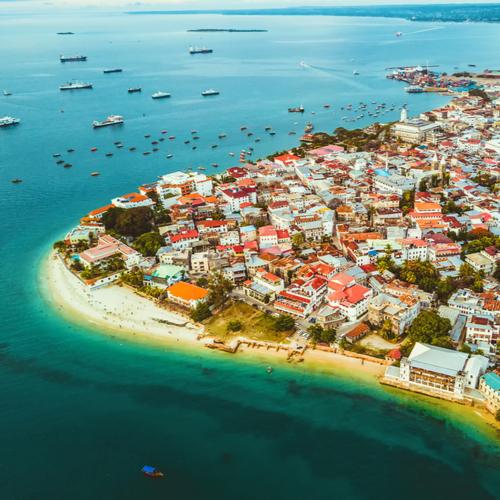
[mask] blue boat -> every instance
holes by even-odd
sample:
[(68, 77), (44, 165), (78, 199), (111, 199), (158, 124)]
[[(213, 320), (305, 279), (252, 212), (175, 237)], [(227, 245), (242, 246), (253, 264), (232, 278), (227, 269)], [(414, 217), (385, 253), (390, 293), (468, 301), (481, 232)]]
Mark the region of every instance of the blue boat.
[(147, 465), (145, 465), (141, 470), (146, 476), (154, 478), (160, 478), (164, 476), (163, 472), (162, 472), (155, 467)]

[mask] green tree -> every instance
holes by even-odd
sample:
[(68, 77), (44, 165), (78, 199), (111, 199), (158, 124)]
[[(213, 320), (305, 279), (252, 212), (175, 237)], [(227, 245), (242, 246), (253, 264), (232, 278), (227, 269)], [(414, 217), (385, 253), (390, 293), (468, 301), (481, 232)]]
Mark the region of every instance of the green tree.
[(295, 329), (295, 321), (291, 316), (285, 315), (279, 315), (275, 320), (275, 321), (274, 327), (276, 331), (284, 332), (282, 331), (291, 331)]
[(333, 328), (325, 329), (319, 325), (315, 324), (310, 326), (309, 326), (307, 330), (311, 337), (312, 343), (320, 343), (331, 344), (335, 340), (336, 336), (336, 330)]
[(121, 235), (126, 236), (137, 237), (152, 230), (153, 212), (150, 207), (140, 207), (125, 209), (114, 207), (103, 215), (103, 222), (107, 230), (112, 230)]
[(379, 272), (383, 273), (384, 272), (388, 270), (392, 272), (394, 272), (395, 271), (397, 266), (391, 256), (392, 255), (385, 254), (380, 257), (378, 257), (376, 265)]
[(426, 310), (420, 312), (411, 325), (408, 332), (408, 340), (412, 343), (418, 342), (430, 344), (437, 346), (452, 348), (452, 343), (449, 334), (451, 328), (451, 324), (449, 320), (438, 315), (437, 312), (430, 310)]
[(190, 316), (193, 321), (200, 322), (206, 319), (212, 315), (209, 305), (204, 301), (205, 302), (200, 302), (196, 305), (197, 306), (191, 310)]
[(233, 283), (228, 279), (224, 276), (222, 272), (214, 272), (209, 275), (208, 282), (208, 286), (210, 293), (209, 298), (209, 302), (217, 307), (223, 304), (228, 298), (230, 294), (234, 287)]
[(292, 243), (294, 247), (298, 248), (302, 248), (302, 247), (305, 243), (305, 238), (303, 234), (304, 233), (296, 233), (292, 238)]
[(416, 284), (423, 290), (427, 292), (434, 292), (439, 282), (439, 273), (432, 263), (427, 261), (406, 261), (399, 271), (399, 278), (412, 284)]
[(230, 320), (227, 325), (227, 330), (230, 332), (234, 332), (241, 331), (243, 327), (243, 325), (241, 321), (237, 320)]
[(208, 279), (205, 277), (200, 277), (196, 282), (197, 285), (201, 287), (206, 288), (208, 287), (209, 283)]
[(123, 273), (121, 276), (121, 280), (125, 283), (129, 285), (139, 289), (143, 287), (143, 283), (144, 277), (143, 272), (137, 269), (135, 269), (128, 272)]
[(147, 256), (155, 256), (160, 247), (164, 245), (164, 239), (159, 233), (155, 232), (149, 232), (141, 235), (137, 238), (133, 245), (135, 249), (139, 251), (142, 255)]
[(378, 334), (383, 338), (387, 340), (392, 340), (396, 337), (392, 329), (392, 323), (390, 319), (385, 319), (381, 327), (378, 331)]
[(400, 200), (400, 208), (403, 212), (404, 216), (405, 215), (412, 209), (414, 205), (415, 195), (415, 191), (413, 190), (407, 190), (409, 191), (404, 191), (402, 196)]

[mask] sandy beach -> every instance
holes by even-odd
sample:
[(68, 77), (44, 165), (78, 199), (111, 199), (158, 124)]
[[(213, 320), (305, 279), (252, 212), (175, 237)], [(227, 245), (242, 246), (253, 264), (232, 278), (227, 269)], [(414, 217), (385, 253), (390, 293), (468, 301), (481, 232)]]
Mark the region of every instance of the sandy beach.
[[(159, 307), (149, 300), (136, 294), (128, 288), (115, 285), (91, 291), (86, 288), (65, 266), (55, 253), (51, 252), (44, 264), (42, 275), (43, 287), (50, 302), (60, 313), (69, 319), (97, 329), (105, 334), (117, 334), (125, 338), (164, 345), (174, 343), (188, 347), (202, 348), (206, 352), (224, 356), (228, 354), (211, 351), (205, 348), (206, 339), (198, 339), (199, 335), (204, 333), (203, 327), (192, 323), (183, 316)], [(309, 349), (305, 354), (303, 364), (309, 368), (325, 372), (341, 370), (370, 376), (377, 377), (383, 374), (385, 366), (352, 358), (335, 353)], [(243, 358), (251, 357), (262, 362), (271, 362), (275, 360), (286, 361), (287, 355), (285, 349), (277, 352), (273, 349), (266, 350), (262, 347), (242, 346), (238, 350), (236, 356)]]

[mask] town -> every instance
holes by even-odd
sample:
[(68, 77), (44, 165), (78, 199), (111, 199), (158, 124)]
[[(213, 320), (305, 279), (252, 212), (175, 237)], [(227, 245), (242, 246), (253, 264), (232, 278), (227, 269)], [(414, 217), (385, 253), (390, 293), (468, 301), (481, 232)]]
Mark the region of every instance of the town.
[(375, 124), (362, 131), (338, 129), (334, 134), (307, 134), (298, 148), (253, 162), (244, 161), (217, 176), (191, 171), (174, 171), (85, 215), (74, 229), (54, 246), (63, 262), (91, 290), (114, 284), (130, 287), (163, 307), (172, 308), (203, 324), (219, 345), (228, 349), (234, 337), (281, 344), (299, 352), (309, 348), (322, 348), (379, 359), (388, 365), (381, 383), (465, 404), (484, 406), (500, 420), (500, 373), (497, 369), (497, 344), (500, 333), (500, 226), (498, 191), (500, 168), (500, 88), (491, 84), (479, 93), (465, 91), (443, 106), (410, 119), (411, 110), (403, 108), (399, 122), (386, 125)]

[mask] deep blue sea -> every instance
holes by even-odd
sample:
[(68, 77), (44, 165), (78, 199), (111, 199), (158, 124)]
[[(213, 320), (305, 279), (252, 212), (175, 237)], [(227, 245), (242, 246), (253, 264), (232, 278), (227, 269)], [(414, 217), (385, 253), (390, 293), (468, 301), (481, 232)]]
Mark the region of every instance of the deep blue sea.
[[(397, 120), (399, 107), (406, 102), (412, 115), (444, 103), (446, 98), (433, 95), (407, 95), (400, 84), (386, 80), (384, 67), (412, 64), (439, 65), (439, 70), (467, 69), (467, 64), (498, 68), (499, 29), (495, 24), (426, 24), (394, 20), (317, 17), (133, 16), (121, 13), (49, 11), (43, 14), (15, 14), (12, 3), (8, 12), (0, 7), (0, 88), (13, 92), (8, 98), (0, 94), (0, 114), (22, 118), (19, 127), (0, 130), (0, 297), (0, 498), (5, 499), (330, 499), (498, 499), (500, 488), (498, 443), (474, 417), (462, 418), (450, 405), (389, 390), (345, 372), (328, 375), (302, 367), (278, 366), (270, 377), (265, 364), (207, 352), (192, 352), (136, 344), (110, 337), (59, 317), (42, 296), (38, 272), (50, 246), (86, 212), (169, 171), (219, 163), (222, 170), (236, 163), (228, 154), (253, 145), (256, 158), (293, 146), (306, 120), (329, 132), (342, 124), (340, 107), (351, 103), (379, 101), (397, 106), (384, 120)], [(187, 28), (264, 28), (268, 33), (187, 33)], [(122, 114), (127, 122), (121, 127), (93, 130), (90, 124), (111, 114)], [(70, 79), (92, 82), (94, 90), (60, 93), (58, 86)], [(158, 465), (167, 475), (163, 481), (149, 481), (138, 473), (143, 464)], [(164, 128), (177, 139), (161, 143), (159, 152), (143, 156)], [(186, 50), (191, 44), (213, 47), (212, 55), (190, 56)], [(88, 62), (60, 64), (58, 55), (85, 54)], [(74, 166), (67, 170), (55, 164), (52, 153), (59, 153)], [(149, 95), (158, 90), (172, 92), (171, 100), (153, 101)], [(200, 136), (196, 150), (183, 142), (195, 128)], [(288, 106), (305, 105), (305, 116), (287, 114)], [(199, 93), (211, 86), (222, 94), (206, 100)], [(123, 73), (103, 75), (103, 68), (123, 67)], [(251, 139), (239, 131), (243, 124), (255, 133)], [(127, 94), (130, 86), (142, 86), (142, 94)], [(273, 138), (263, 131), (268, 124), (278, 132)], [(56, 36), (57, 31), (75, 31), (75, 36)], [(25, 180), (21, 185), (9, 183), (15, 176)], [(112, 142), (121, 140), (126, 147), (117, 150)], [(228, 137), (220, 142), (216, 136), (223, 131)], [(88, 176), (97, 169), (101, 177)]]

